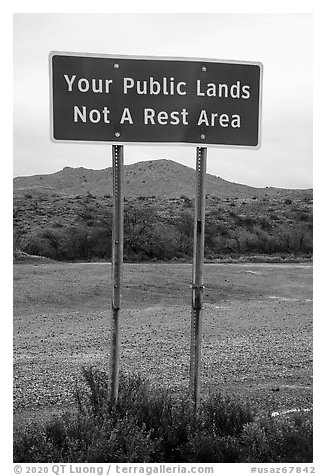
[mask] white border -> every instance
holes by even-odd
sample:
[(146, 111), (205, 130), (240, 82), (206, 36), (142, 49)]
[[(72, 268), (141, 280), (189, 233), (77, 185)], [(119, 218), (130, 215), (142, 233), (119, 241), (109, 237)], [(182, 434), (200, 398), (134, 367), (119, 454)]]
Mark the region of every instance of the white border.
[[(261, 146), (262, 104), (262, 92), (263, 64), (259, 62), (227, 60), (210, 59), (204, 58), (182, 57), (148, 56), (120, 55), (68, 52), (58, 51), (51, 51), (49, 54), (49, 62), (50, 86), (49, 90), (50, 98), (50, 138), (53, 143), (65, 143), (69, 144), (73, 143), (82, 144), (102, 144), (143, 146), (147, 145), (156, 146), (183, 146), (210, 147), (252, 150), (259, 150)], [(67, 140), (55, 139), (53, 135), (53, 87), (52, 60), (53, 56), (63, 56), (103, 58), (122, 60), (130, 59), (139, 60), (176, 61), (190, 61), (210, 63), (220, 63), (235, 64), (254, 65), (260, 67), (259, 99), (258, 116), (258, 144), (255, 146), (214, 144), (200, 143), (178, 142), (136, 142), (112, 141)]]

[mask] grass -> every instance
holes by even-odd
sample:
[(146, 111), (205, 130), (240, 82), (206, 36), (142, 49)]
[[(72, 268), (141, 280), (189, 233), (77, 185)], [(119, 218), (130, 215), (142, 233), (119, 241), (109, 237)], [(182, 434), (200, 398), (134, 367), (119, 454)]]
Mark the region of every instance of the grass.
[(76, 385), (74, 409), (42, 424), (31, 423), (24, 428), (17, 429), (14, 435), (14, 461), (23, 463), (44, 462), (131, 462), (135, 463), (186, 462), (192, 463), (279, 462), (312, 462), (312, 420), (300, 414), (275, 418), (268, 416), (258, 416), (253, 412), (248, 404), (222, 394), (211, 394), (203, 401), (199, 412), (195, 414), (191, 403), (187, 397), (174, 394), (163, 388), (151, 386), (142, 376), (122, 376), (118, 400), (116, 404), (107, 401), (107, 386), (108, 378), (105, 372), (89, 367), (83, 369), (83, 381)]

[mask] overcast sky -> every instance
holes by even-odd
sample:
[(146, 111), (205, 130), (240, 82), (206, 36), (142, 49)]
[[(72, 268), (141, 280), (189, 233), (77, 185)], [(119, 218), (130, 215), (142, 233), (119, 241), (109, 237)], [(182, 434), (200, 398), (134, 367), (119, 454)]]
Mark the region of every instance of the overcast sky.
[[(16, 14), (14, 18), (14, 176), (53, 173), (66, 166), (99, 169), (111, 166), (111, 146), (102, 144), (68, 144), (50, 142), (49, 111), (49, 84), (48, 55), (51, 50), (131, 55), (198, 57), (231, 60), (260, 61), (264, 65), (262, 123), (262, 147), (258, 150), (208, 148), (208, 172), (231, 181), (260, 187), (271, 186), (291, 188), (312, 188), (312, 90), (313, 86), (312, 69), (312, 14), (220, 14), (216, 13), (190, 14), (77, 14)], [(188, 146), (125, 146), (125, 164), (161, 158), (168, 158), (195, 168), (195, 148)]]

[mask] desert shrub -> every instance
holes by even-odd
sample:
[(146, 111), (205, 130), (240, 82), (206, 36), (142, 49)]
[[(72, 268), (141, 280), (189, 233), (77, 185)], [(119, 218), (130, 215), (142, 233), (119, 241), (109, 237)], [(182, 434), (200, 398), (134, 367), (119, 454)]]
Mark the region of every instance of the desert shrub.
[(260, 217), (259, 222), (260, 227), (264, 230), (270, 230), (272, 225), (270, 221), (264, 216), (262, 217)]
[(215, 251), (214, 249), (216, 243), (216, 239), (222, 237), (227, 237), (229, 234), (229, 230), (226, 224), (222, 222), (216, 222), (210, 219), (207, 221), (205, 225), (205, 246)]
[(21, 238), (20, 243), (20, 247), (21, 251), (31, 255), (44, 256), (50, 258), (56, 259), (56, 254), (47, 241), (43, 239), (41, 235), (37, 233), (27, 233)]
[(91, 230), (89, 241), (89, 254), (92, 259), (94, 257), (102, 259), (111, 257), (112, 249), (111, 251), (112, 245), (112, 232), (110, 228), (106, 227), (96, 227)]
[(157, 219), (157, 211), (152, 207), (145, 207), (133, 204), (125, 207), (124, 218), (124, 240), (125, 252), (128, 257), (128, 253), (135, 254), (141, 253), (150, 256), (153, 239), (153, 235), (154, 225)]
[(177, 461), (180, 454), (180, 448), (186, 439), (189, 428), (193, 423), (192, 414), (189, 410), (189, 402), (187, 398), (175, 399), (172, 394), (165, 389), (157, 389), (151, 388), (146, 380), (140, 376), (122, 376), (120, 381), (119, 398), (116, 405), (112, 405), (107, 400), (108, 379), (106, 373), (91, 369), (83, 369), (86, 387), (76, 389), (76, 399), (80, 413), (91, 415), (100, 421), (110, 420), (114, 427), (128, 415), (137, 429), (150, 435), (150, 451), (153, 457), (152, 461), (164, 462), (172, 457), (173, 461)]
[(184, 461), (191, 463), (228, 463), (241, 462), (240, 456), (241, 452), (241, 448), (237, 439), (237, 438), (230, 436), (219, 436), (219, 435), (212, 437), (211, 433), (203, 431), (197, 431), (189, 436), (189, 440), (183, 449), (183, 455)]
[(165, 260), (169, 260), (176, 256), (178, 247), (177, 235), (175, 229), (166, 225), (162, 223), (157, 223), (153, 230), (152, 237), (152, 245), (149, 254), (151, 258)]
[(199, 416), (201, 428), (212, 433), (213, 434), (223, 436), (234, 436), (241, 433), (243, 426), (253, 421), (253, 414), (248, 403), (249, 402), (241, 402), (221, 394), (215, 394), (217, 395), (212, 395), (202, 404)]
[(24, 237), (25, 234), (23, 230), (18, 227), (13, 229), (13, 250), (16, 250), (21, 249), (22, 244)]
[(239, 252), (244, 254), (257, 252), (258, 247), (259, 249), (258, 242), (259, 240), (257, 234), (255, 233), (250, 232), (244, 229), (245, 230), (241, 229), (237, 232), (237, 237), (239, 245)]
[(313, 249), (313, 232), (312, 227), (306, 226), (297, 226), (283, 233), (280, 238), (284, 251), (299, 253), (312, 253)]
[(107, 400), (108, 378), (106, 373), (93, 368), (83, 368), (83, 380), (76, 385), (76, 408), (42, 424), (31, 423), (23, 429), (17, 430), (14, 435), (14, 462), (202, 462), (312, 462), (312, 422), (301, 416), (273, 418), (268, 417), (258, 418), (253, 414), (248, 405), (225, 395), (212, 395), (203, 401), (199, 412), (195, 413), (192, 404), (188, 398), (161, 388), (151, 387), (141, 375), (121, 376), (118, 401), (114, 403)]
[(61, 232), (50, 229), (45, 229), (41, 234), (41, 239), (47, 243), (47, 245), (51, 251), (51, 257), (56, 258), (54, 259), (60, 260), (62, 256), (62, 246), (63, 236)]
[[(82, 222), (89, 226), (93, 225), (95, 223), (97, 215), (97, 211), (94, 205), (89, 206), (88, 204), (87, 206), (85, 206), (78, 212), (78, 216)], [(84, 201), (88, 200), (86, 197)]]
[(248, 230), (252, 230), (253, 226), (256, 224), (257, 220), (257, 219), (251, 216), (247, 215), (239, 215), (237, 218), (237, 224), (238, 224), (247, 228)]
[[(211, 258), (228, 255), (271, 255), (275, 254), (311, 255), (313, 247), (312, 230), (312, 210), (298, 201), (286, 204), (286, 198), (273, 203), (273, 212), (269, 202), (251, 200), (243, 202), (243, 206), (233, 198), (228, 198), (220, 201), (220, 206), (211, 203), (214, 197), (209, 197), (210, 203), (206, 214), (205, 233), (205, 256)], [(97, 197), (89, 194), (85, 196), (80, 196), (77, 205), (74, 197), (75, 207), (71, 207), (70, 216), (75, 215), (71, 224), (67, 226), (66, 210), (60, 209), (56, 211), (53, 224), (42, 231), (34, 226), (24, 226), (21, 210), (17, 204), (15, 208), (15, 229), (30, 230), (21, 237), (15, 235), (15, 246), (28, 253), (45, 256), (53, 259), (74, 261), (78, 260), (111, 259), (112, 209)], [(193, 200), (184, 195), (177, 199), (175, 198), (160, 202), (142, 196), (126, 202), (124, 217), (124, 258), (128, 261), (167, 260), (177, 258), (192, 258), (194, 214), (192, 207)], [(35, 212), (43, 224), (40, 211), (35, 201)], [(285, 215), (281, 209), (280, 205), (288, 210)], [(48, 219), (52, 210), (47, 210)]]
[(187, 196), (183, 194), (181, 196), (180, 194), (180, 199), (184, 201), (183, 202), (184, 207), (188, 208), (192, 208), (193, 206), (193, 200)]
[(312, 219), (311, 213), (309, 211), (305, 210), (299, 210), (297, 213), (298, 219), (301, 221), (311, 221)]
[(257, 243), (255, 252), (258, 252), (266, 254), (272, 254), (273, 252), (273, 241), (272, 236), (265, 231), (261, 229), (257, 229), (259, 230), (256, 230), (257, 238)]
[(299, 414), (294, 418), (255, 417), (248, 405), (228, 396), (219, 394), (209, 396), (203, 401), (199, 412), (195, 413), (192, 404), (188, 398), (164, 389), (150, 386), (141, 375), (121, 376), (118, 401), (114, 403), (107, 400), (108, 377), (106, 373), (93, 368), (83, 368), (83, 380), (78, 382), (75, 393), (76, 405), (74, 410), (63, 414), (41, 424), (30, 423), (27, 427), (14, 431), (14, 462), (202, 462), (312, 462), (312, 422)]
[(189, 211), (182, 211), (179, 216), (170, 223), (170, 226), (173, 226), (176, 234), (177, 246), (177, 250), (181, 255), (190, 256), (192, 255), (193, 246), (194, 218), (193, 214)]
[(244, 462), (254, 461), (259, 462), (301, 462), (303, 463), (312, 461), (312, 446), (313, 436), (312, 419), (305, 417), (299, 413), (294, 416), (283, 415), (276, 418), (266, 417), (262, 418), (250, 423), (244, 427), (241, 437), (242, 447), (242, 457)]
[(123, 462), (127, 463), (131, 461), (135, 463), (147, 463), (153, 461), (152, 457), (155, 452), (155, 443), (152, 441), (150, 433), (146, 431), (145, 427), (140, 428), (132, 416), (127, 414), (117, 421), (113, 428), (108, 419), (102, 426), (100, 432), (97, 433), (96, 442), (94, 439), (87, 452), (87, 461), (102, 463), (103, 462)]

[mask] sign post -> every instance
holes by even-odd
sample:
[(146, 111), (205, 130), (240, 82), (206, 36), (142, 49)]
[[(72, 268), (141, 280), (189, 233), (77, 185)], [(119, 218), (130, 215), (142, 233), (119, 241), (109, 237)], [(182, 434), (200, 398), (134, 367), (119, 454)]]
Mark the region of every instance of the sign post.
[(113, 276), (109, 398), (115, 401), (118, 395), (119, 355), (120, 338), (119, 329), (119, 320), (123, 255), (123, 144), (175, 144), (197, 146), (196, 181), (196, 201), (194, 231), (190, 364), (190, 393), (197, 410), (199, 405), (200, 387), (200, 369), (203, 281), (205, 207), (205, 187), (207, 147), (234, 147), (259, 149), (261, 142), (262, 64), (258, 62), (219, 60), (200, 58), (120, 56), (64, 52), (51, 52), (49, 56), (50, 64), (50, 86), (51, 140), (55, 142), (112, 143), (113, 195), (112, 269)]
[(203, 283), (204, 243), (205, 223), (205, 205), (207, 149), (202, 147), (198, 147), (196, 159), (196, 186), (195, 207), (194, 230), (193, 257), (192, 286), (192, 303), (191, 326), (190, 359), (190, 386), (189, 384), (190, 395), (194, 403), (195, 409), (198, 410), (200, 399), (200, 367), (202, 331), (202, 321)]
[(120, 335), (120, 324), (119, 319), (120, 315), (121, 293), (122, 268), (123, 260), (123, 166), (123, 145), (112, 145), (112, 163), (113, 185), (113, 215), (112, 238), (112, 279), (113, 283), (112, 294), (112, 307), (110, 341), (109, 395), (109, 400), (116, 401), (118, 396), (119, 374)]

